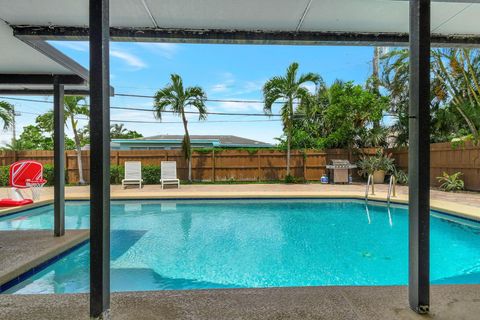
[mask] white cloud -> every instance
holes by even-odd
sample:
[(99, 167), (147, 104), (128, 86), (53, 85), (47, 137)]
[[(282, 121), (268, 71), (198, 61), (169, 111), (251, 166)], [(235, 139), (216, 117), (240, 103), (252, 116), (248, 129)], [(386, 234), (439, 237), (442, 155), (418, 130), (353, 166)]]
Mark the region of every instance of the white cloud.
[(136, 56), (128, 52), (120, 50), (121, 49), (111, 49), (110, 51), (110, 55), (119, 59), (123, 61), (129, 65), (130, 66), (136, 69), (142, 69), (147, 67), (146, 63)]
[(88, 42), (67, 41), (58, 41), (54, 43), (59, 46), (77, 51), (83, 52), (87, 52), (89, 50), (89, 46)]
[[(263, 110), (263, 104), (261, 103), (252, 103), (246, 102), (242, 103), (227, 101), (224, 102), (214, 103), (210, 106), (209, 111), (225, 112), (243, 112), (252, 111), (259, 112)], [(225, 100), (229, 100), (231, 99), (227, 99)]]
[(266, 81), (261, 80), (258, 81), (246, 81), (243, 86), (243, 91), (246, 93), (257, 91), (261, 91), (265, 82)]
[(210, 90), (208, 91), (218, 93), (223, 93), (229, 91), (234, 84), (235, 82), (235, 78), (233, 74), (228, 72), (226, 72), (221, 75), (222, 81), (211, 86)]
[(179, 47), (177, 44), (169, 43), (138, 43), (139, 46), (146, 48), (159, 54), (165, 58), (168, 59), (172, 59), (178, 51)]
[(210, 90), (212, 92), (220, 93), (222, 92), (226, 92), (229, 88), (227, 83), (218, 83), (213, 85)]

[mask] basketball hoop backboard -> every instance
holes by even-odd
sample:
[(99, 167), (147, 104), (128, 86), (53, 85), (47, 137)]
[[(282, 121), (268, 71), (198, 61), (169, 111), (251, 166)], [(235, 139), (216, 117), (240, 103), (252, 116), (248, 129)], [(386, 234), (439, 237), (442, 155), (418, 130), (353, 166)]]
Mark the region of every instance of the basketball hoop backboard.
[(10, 167), (10, 172), (9, 183), (11, 187), (20, 188), (30, 188), (27, 182), (34, 181), (38, 181), (43, 180), (43, 165), (39, 162), (28, 160), (24, 160), (13, 163)]

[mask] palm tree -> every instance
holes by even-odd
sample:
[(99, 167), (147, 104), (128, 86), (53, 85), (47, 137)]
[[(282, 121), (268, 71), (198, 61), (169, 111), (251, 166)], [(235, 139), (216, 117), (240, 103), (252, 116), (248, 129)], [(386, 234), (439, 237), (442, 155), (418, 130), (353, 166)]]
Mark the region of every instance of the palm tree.
[[(480, 140), (479, 126), (480, 120), (480, 49), (463, 49), (451, 48), (449, 49), (432, 49), (431, 56), (431, 69), (432, 73), (431, 90), (431, 111), (435, 117), (435, 105), (441, 105), (440, 111), (451, 110), (460, 116), (475, 141)], [(382, 84), (390, 93), (392, 107), (390, 111), (398, 116), (398, 120), (393, 127), (394, 131), (398, 136), (397, 141), (401, 145), (406, 145), (408, 141), (408, 110), (409, 98), (408, 94), (409, 62), (409, 53), (407, 49), (396, 49), (382, 56), (383, 71)], [(458, 128), (448, 128), (453, 135), (459, 134)], [(450, 124), (462, 125), (460, 123), (450, 122)]]
[(119, 123), (121, 124), (114, 124), (110, 126), (110, 138), (113, 139), (117, 139), (122, 137), (128, 133), (128, 130), (125, 128), (123, 123)]
[(75, 145), (76, 149), (78, 169), (79, 179), (79, 184), (86, 184), (83, 176), (83, 168), (81, 150), (81, 142), (80, 137), (78, 131), (78, 121), (74, 118), (79, 115), (89, 116), (89, 112), (88, 107), (84, 96), (64, 96), (65, 116), (70, 120), (71, 128), (73, 132)]
[(275, 102), (282, 102), (281, 112), (283, 125), (283, 129), (287, 137), (287, 176), (290, 176), (290, 150), (291, 144), (293, 119), (295, 111), (294, 108), (294, 103), (309, 99), (309, 92), (304, 85), (309, 82), (316, 84), (320, 82), (320, 75), (313, 73), (302, 74), (297, 79), (297, 72), (299, 67), (298, 63), (294, 62), (287, 69), (285, 76), (276, 76), (267, 81), (263, 87), (264, 103), (264, 111), (267, 115), (272, 113), (272, 107)]
[[(78, 115), (89, 116), (89, 110), (84, 96), (64, 96), (65, 124), (68, 126), (67, 122), (69, 121), (74, 137), (75, 146), (77, 158), (77, 162), (79, 178), (79, 184), (86, 184), (83, 175), (83, 168), (81, 150), (81, 139), (76, 118)], [(37, 125), (43, 129), (44, 131), (52, 133), (54, 129), (54, 114), (52, 109), (46, 113), (37, 117)]]
[(3, 124), (3, 130), (7, 130), (9, 128), (13, 125), (13, 116), (14, 106), (11, 104), (5, 101), (0, 101), (0, 120), (2, 120)]
[(154, 116), (161, 121), (163, 112), (169, 109), (175, 114), (181, 117), (183, 122), (185, 133), (182, 143), (182, 149), (184, 156), (188, 164), (188, 180), (192, 182), (191, 146), (190, 138), (187, 125), (188, 123), (185, 113), (187, 107), (193, 107), (198, 110), (199, 120), (203, 120), (207, 118), (207, 110), (205, 105), (206, 95), (202, 88), (197, 86), (184, 88), (182, 78), (176, 74), (171, 74), (171, 83), (167, 84), (164, 88), (158, 90), (154, 97)]

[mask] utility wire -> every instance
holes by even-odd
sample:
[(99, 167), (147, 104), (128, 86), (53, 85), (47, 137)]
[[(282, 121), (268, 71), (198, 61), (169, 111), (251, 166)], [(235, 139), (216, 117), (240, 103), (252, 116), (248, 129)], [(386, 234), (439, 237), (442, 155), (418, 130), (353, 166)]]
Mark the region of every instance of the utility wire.
[[(257, 100), (235, 99), (209, 99), (207, 98), (202, 100), (209, 102), (218, 102), (239, 103), (249, 103), (260, 104), (264, 104), (264, 100)], [(155, 96), (145, 95), (134, 94), (122, 93), (115, 93), (115, 96), (127, 97), (138, 98), (146, 98), (153, 99), (154, 97)], [(274, 104), (283, 104), (286, 102), (280, 101), (275, 101)], [(299, 102), (294, 100), (294, 104), (298, 104)]]
[[(275, 114), (253, 113), (243, 113), (221, 112), (207, 112), (208, 115), (234, 116), (260, 116), (264, 117), (267, 116), (280, 117), (280, 114)], [(19, 101), (34, 102), (51, 104), (54, 102), (43, 100), (32, 99), (24, 98), (14, 98), (10, 97), (0, 96), (0, 99), (7, 99)], [(139, 111), (154, 112), (154, 109), (139, 108), (129, 107), (110, 107), (110, 109), (124, 110)], [(199, 111), (185, 111), (186, 114), (199, 114)], [(170, 110), (162, 111), (162, 112), (169, 113), (176, 113)], [(207, 101), (212, 101), (211, 99)], [(90, 105), (85, 105), (88, 106)]]
[[(279, 119), (272, 119), (268, 120), (215, 120), (207, 121), (209, 120), (201, 121), (189, 121), (189, 124), (210, 123), (238, 123), (261, 122), (275, 122), (282, 121)], [(184, 124), (180, 121), (156, 121), (134, 120), (125, 120), (111, 119), (110, 122), (125, 123), (129, 123), (162, 124)], [(25, 111), (19, 111), (23, 114), (27, 114), (40, 116), (42, 114), (38, 113)], [(89, 121), (89, 118), (81, 117), (75, 117), (76, 120), (80, 120)]]
[[(211, 112), (207, 111), (207, 115), (228, 116), (244, 116), (267, 117), (281, 117), (281, 114), (275, 114), (253, 113), (243, 113), (221, 112)], [(18, 101), (34, 102), (51, 104), (54, 102), (43, 100), (23, 98), (17, 98), (2, 96), (0, 96), (0, 99), (6, 99)], [(148, 112), (154, 112), (154, 110), (145, 108), (125, 107), (110, 107), (110, 109), (121, 110), (137, 111)], [(185, 111), (185, 114), (199, 114), (199, 111)], [(305, 115), (298, 114), (293, 116), (296, 118), (302, 118), (307, 116)], [(161, 113), (176, 113), (170, 110), (166, 110)], [(385, 113), (385, 115), (390, 116), (396, 116), (390, 113)], [(207, 100), (210, 101), (219, 101), (217, 100)], [(231, 121), (224, 121), (227, 122), (234, 122), (233, 120)], [(228, 101), (234, 101), (233, 99)], [(247, 120), (242, 122), (248, 122)], [(210, 122), (215, 122), (213, 121), (207, 121)], [(225, 99), (221, 101), (226, 101)], [(240, 99), (236, 101), (241, 101)], [(90, 106), (86, 104), (85, 106)]]

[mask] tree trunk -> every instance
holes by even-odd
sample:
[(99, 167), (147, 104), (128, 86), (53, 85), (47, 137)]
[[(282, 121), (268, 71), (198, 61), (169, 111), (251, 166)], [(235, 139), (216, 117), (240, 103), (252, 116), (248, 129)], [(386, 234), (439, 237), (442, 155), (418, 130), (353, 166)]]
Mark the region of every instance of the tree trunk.
[[(182, 118), (184, 126), (185, 134), (184, 140), (187, 142), (185, 147), (187, 147), (191, 149), (190, 143), (190, 139), (188, 129), (188, 122), (185, 116), (184, 112), (182, 112)], [(188, 181), (192, 183), (192, 173), (191, 154), (191, 150), (184, 150), (184, 154), (185, 153), (188, 166)]]
[(76, 149), (77, 162), (79, 179), (78, 184), (83, 185), (85, 184), (84, 176), (83, 175), (83, 167), (81, 149), (81, 143), (78, 135), (75, 121), (72, 115), (71, 119), (72, 129), (74, 136), (74, 138)]
[(290, 174), (290, 156), (291, 152), (290, 147), (291, 142), (290, 133), (288, 133), (287, 140), (287, 176), (291, 175)]
[(192, 167), (191, 156), (188, 160), (188, 179), (191, 183), (192, 179)]
[(293, 118), (293, 99), (290, 95), (289, 100), (289, 105), (288, 103), (289, 113), (288, 122), (286, 128), (287, 126), (287, 176), (291, 175), (290, 174), (290, 168), (291, 148), (291, 139), (292, 129), (291, 129)]

